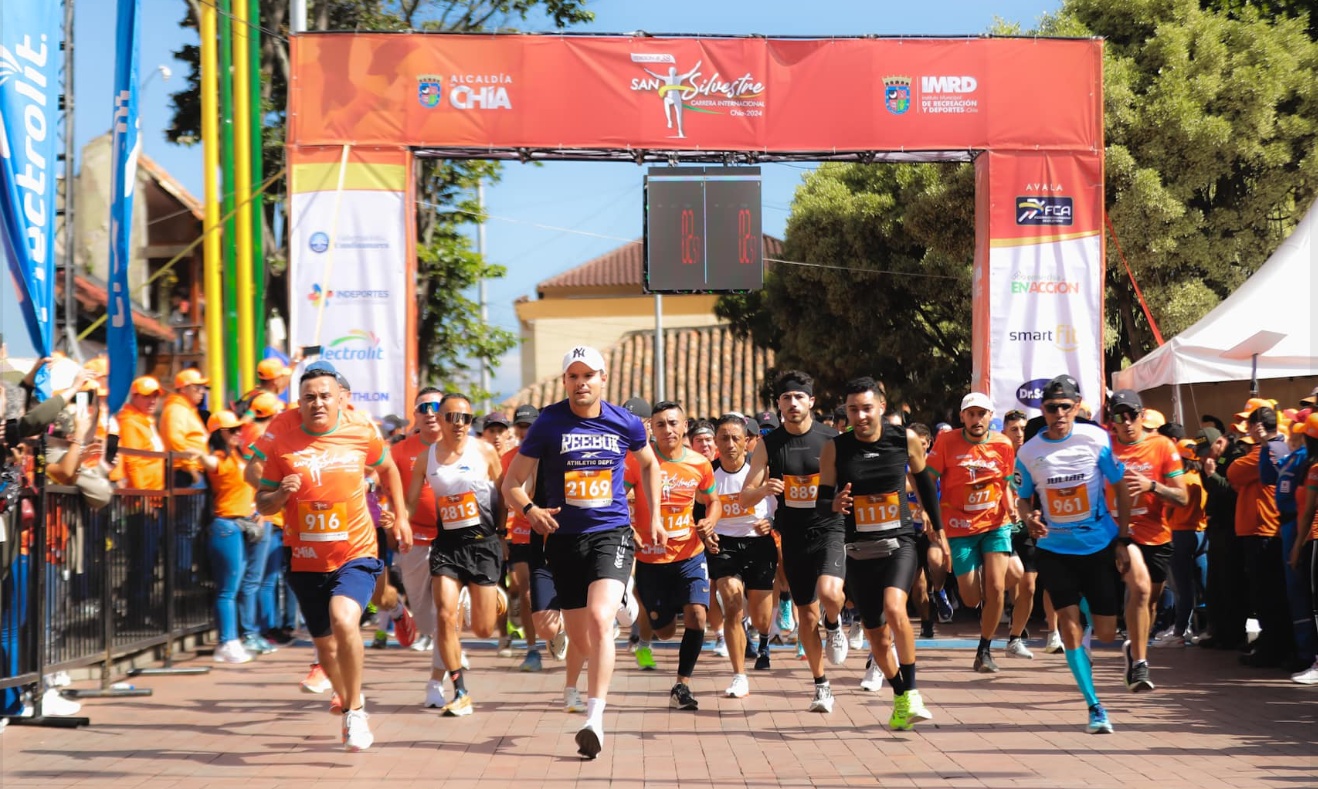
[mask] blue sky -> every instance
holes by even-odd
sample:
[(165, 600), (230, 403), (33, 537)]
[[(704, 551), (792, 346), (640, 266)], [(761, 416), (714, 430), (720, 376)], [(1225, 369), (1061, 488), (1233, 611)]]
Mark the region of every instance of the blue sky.
[[(515, 298), (532, 293), (537, 282), (613, 248), (620, 242), (591, 236), (534, 228), (528, 222), (629, 239), (641, 236), (641, 180), (645, 169), (622, 163), (551, 163), (540, 166), (505, 165), (502, 182), (485, 189), (488, 213), (516, 221), (491, 220), (487, 227), (487, 251), (492, 261), (508, 266), (508, 277), (488, 284), (490, 321), (516, 332)], [(1043, 13), (1057, 10), (1061, 0), (944, 0), (922, 3), (899, 3), (870, 0), (826, 1), (806, 4), (789, 0), (603, 0), (588, 4), (597, 20), (585, 29), (600, 32), (702, 33), (713, 34), (756, 33), (771, 35), (834, 34), (975, 34), (985, 31), (997, 16), (1030, 27)], [(140, 69), (143, 80), (161, 64), (174, 71), (168, 83), (155, 75), (146, 86), (141, 105), (143, 149), (200, 198), (202, 194), (201, 148), (170, 145), (163, 136), (170, 118), (169, 93), (182, 87), (187, 67), (173, 58), (172, 51), (197, 40), (195, 30), (178, 27), (187, 10), (184, 0), (141, 0), (143, 25)], [(78, 147), (109, 129), (114, 55), (114, 1), (84, 0), (75, 6), (76, 143)], [(782, 236), (794, 190), (804, 174), (801, 164), (764, 166), (764, 232)], [(494, 390), (510, 395), (520, 386), (516, 350), (494, 375)]]

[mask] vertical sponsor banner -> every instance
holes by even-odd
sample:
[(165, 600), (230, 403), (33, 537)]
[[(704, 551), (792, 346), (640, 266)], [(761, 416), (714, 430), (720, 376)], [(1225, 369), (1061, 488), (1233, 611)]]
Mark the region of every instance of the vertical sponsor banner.
[[(338, 196), (341, 147), (304, 149), (290, 148), (291, 169), (290, 248), (290, 347), (321, 345), (320, 359), (330, 362), (351, 382), (353, 406), (378, 418), (393, 413), (406, 414), (415, 349), (411, 252), (410, 201), (411, 155), (401, 149), (352, 149), (347, 160), (342, 195)], [(327, 277), (325, 262), (332, 245), (334, 253)], [(321, 306), (325, 309), (323, 321), (318, 321)]]
[[(53, 346), (54, 324), (54, 248), (58, 98), (58, 73), (61, 40), (61, 4), (47, 0), (3, 0), (0, 4), (0, 238), (29, 336), (38, 356), (49, 356)], [(45, 370), (37, 378), (38, 389), (44, 396), (50, 393)]]
[(986, 387), (999, 414), (1015, 408), (1038, 415), (1042, 386), (1053, 377), (1067, 372), (1078, 380), (1083, 395), (1096, 409), (1104, 397), (1103, 358), (1103, 298), (1104, 264), (1102, 237), (1103, 185), (1101, 156), (1041, 153), (988, 153), (977, 159), (977, 246), (974, 276), (975, 297), (974, 338), (976, 387)]
[(107, 344), (109, 355), (109, 409), (115, 413), (127, 398), (136, 371), (137, 351), (128, 278), (136, 165), (140, 150), (138, 100), (139, 0), (118, 0), (112, 139), (112, 164), (110, 206), (109, 292), (107, 316)]

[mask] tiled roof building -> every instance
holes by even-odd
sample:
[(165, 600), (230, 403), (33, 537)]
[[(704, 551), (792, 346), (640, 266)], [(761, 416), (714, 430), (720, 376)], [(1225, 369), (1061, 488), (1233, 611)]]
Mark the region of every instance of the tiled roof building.
[[(725, 324), (701, 327), (665, 329), (666, 398), (680, 403), (690, 416), (715, 417), (732, 410), (748, 414), (765, 408), (760, 388), (773, 361), (773, 351), (753, 345), (748, 339), (738, 338)], [(609, 348), (603, 349), (609, 373), (604, 399), (619, 404), (636, 395), (654, 404), (654, 335), (652, 331), (631, 331)], [(565, 398), (561, 375), (551, 375), (521, 390), (503, 403), (507, 409), (528, 402), (538, 408)]]

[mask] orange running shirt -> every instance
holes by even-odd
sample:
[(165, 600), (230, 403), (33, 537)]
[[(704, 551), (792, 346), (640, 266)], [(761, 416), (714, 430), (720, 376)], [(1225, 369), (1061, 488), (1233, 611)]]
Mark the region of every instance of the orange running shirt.
[[(530, 544), (531, 525), (525, 515), (510, 508), (506, 524), (510, 543), (515, 545)], [(510, 464), (517, 454), (519, 450), (515, 447), (504, 453), (501, 459), (502, 470), (506, 478)]]
[(1206, 513), (1207, 493), (1199, 473), (1187, 468), (1184, 474), (1188, 496), (1188, 504), (1183, 507), (1168, 506), (1168, 521), (1172, 531), (1204, 531), (1207, 527)]
[[(438, 526), (437, 509), (433, 491), (429, 484), (423, 484), (415, 517), (409, 519), (415, 542), (428, 543), (436, 539)], [(431, 445), (424, 442), (419, 433), (414, 433), (402, 441), (392, 445), (390, 452), (395, 464), (398, 468), (403, 489), (406, 493), (411, 483), (414, 465), (418, 456), (428, 451)]]
[(301, 488), (289, 498), (284, 508), (286, 544), (292, 547), (292, 572), (331, 572), (354, 559), (377, 556), (375, 527), (367, 507), (364, 481), (367, 467), (380, 465), (386, 458), (385, 444), (374, 426), (348, 420), (342, 412), (335, 428), (323, 434), (313, 435), (301, 427), (280, 433), (268, 448), (256, 450), (257, 456), (265, 461), (261, 482), (263, 491), (277, 488), (286, 475), (297, 474), (301, 479)]
[(623, 482), (635, 492), (635, 523), (644, 527), (636, 530), (636, 538), (641, 547), (637, 552), (638, 561), (649, 563), (670, 563), (687, 559), (704, 552), (703, 543), (695, 528), (694, 507), (697, 491), (712, 497), (717, 485), (710, 462), (697, 452), (683, 447), (681, 456), (674, 460), (666, 459), (656, 448), (655, 453), (660, 463), (661, 492), (660, 519), (667, 536), (667, 548), (661, 548), (647, 542), (651, 511), (641, 480), (639, 464), (632, 453), (627, 454)]
[[(1178, 449), (1172, 440), (1159, 434), (1146, 434), (1142, 441), (1129, 445), (1115, 438), (1112, 443), (1113, 454), (1128, 472), (1135, 471), (1149, 479), (1161, 483), (1184, 474), (1184, 467)], [(1171, 541), (1171, 529), (1169, 523), (1169, 508), (1164, 500), (1155, 494), (1144, 492), (1133, 497), (1130, 521), (1130, 533), (1135, 542), (1145, 545), (1162, 545)], [(1109, 507), (1113, 513), (1117, 512), (1115, 490), (1109, 485), (1108, 490)]]
[(1010, 439), (999, 433), (990, 432), (978, 443), (967, 440), (962, 429), (939, 433), (927, 458), (927, 466), (939, 476), (941, 510), (945, 527), (950, 537), (975, 535), (1008, 524), (1010, 520), (1008, 483), (1015, 467), (1015, 451)]
[(245, 482), (243, 472), (245, 461), (239, 456), (221, 451), (211, 453), (218, 461), (217, 469), (205, 471), (213, 494), (213, 509), (216, 517), (229, 519), (253, 517), (255, 510), (255, 490)]
[[(300, 428), (302, 422), (300, 411), (296, 408), (281, 412), (272, 417), (264, 433), (250, 445), (248, 449), (261, 449), (266, 446), (270, 446), (277, 436), (284, 432)], [(341, 423), (366, 425), (378, 434), (378, 430), (369, 416), (361, 412), (347, 409), (341, 409), (340, 414)]]

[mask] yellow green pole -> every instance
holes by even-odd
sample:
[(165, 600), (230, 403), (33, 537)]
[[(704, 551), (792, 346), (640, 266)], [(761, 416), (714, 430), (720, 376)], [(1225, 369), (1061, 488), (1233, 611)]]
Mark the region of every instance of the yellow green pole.
[[(251, 195), (251, 91), (249, 45), (249, 4), (243, 0), (237, 0), (233, 5), (234, 18), (233, 41), (234, 93), (233, 114), (235, 163), (234, 199), (236, 203), (245, 203)], [(255, 348), (252, 249), (252, 213), (243, 210), (236, 215), (236, 298), (238, 310), (238, 370), (241, 392), (247, 392), (255, 383), (256, 352)]]
[[(265, 307), (265, 286), (266, 266), (263, 250), (263, 195), (257, 192), (250, 207), (252, 218), (252, 274), (255, 334), (255, 352), (259, 360), (266, 346), (265, 331), (267, 317)], [(262, 108), (260, 27), (249, 27), (249, 60), (251, 104), (251, 184), (260, 184), (264, 181), (263, 163)], [(260, 0), (249, 0), (249, 22), (256, 26), (260, 24)]]
[(220, 235), (215, 231), (220, 221), (219, 190), (217, 180), (219, 165), (218, 136), (216, 11), (212, 4), (203, 2), (200, 6), (200, 55), (202, 127), (204, 180), (204, 263), (205, 325), (211, 408), (219, 408), (224, 402), (224, 368), (222, 326), (223, 301), (221, 281), (221, 262)]

